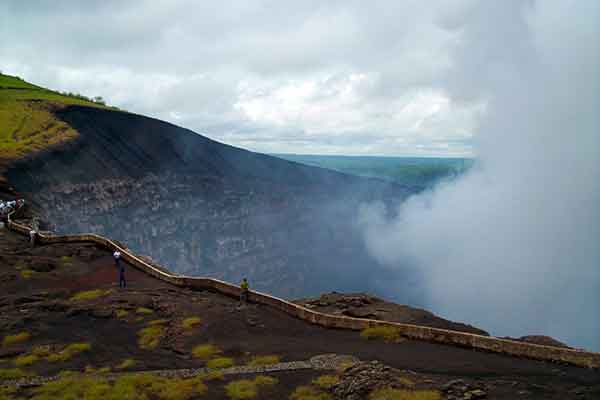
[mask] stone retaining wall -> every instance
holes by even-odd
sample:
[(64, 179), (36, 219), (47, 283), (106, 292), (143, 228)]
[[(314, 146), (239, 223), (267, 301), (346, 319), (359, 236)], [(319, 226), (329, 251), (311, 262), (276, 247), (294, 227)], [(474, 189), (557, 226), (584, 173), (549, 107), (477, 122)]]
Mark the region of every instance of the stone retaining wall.
[[(565, 363), (582, 367), (600, 368), (600, 353), (589, 352), (520, 342), (461, 332), (408, 324), (331, 315), (318, 312), (266, 294), (250, 290), (249, 301), (270, 306), (292, 316), (316, 325), (328, 328), (356, 330), (362, 330), (369, 327), (382, 326), (394, 327), (407, 338), (459, 346), (515, 356), (548, 361)], [(111, 240), (95, 234), (63, 235), (64, 236), (38, 234), (38, 243), (44, 244), (61, 243), (90, 242), (97, 244), (111, 251), (121, 251), (122, 259), (136, 268), (157, 278), (180, 287), (204, 290), (209, 289), (231, 297), (239, 297), (241, 289), (237, 286), (226, 282), (211, 278), (179, 276), (169, 274), (156, 268), (137, 256), (133, 252)], [(13, 221), (10, 217), (21, 211), (18, 210), (8, 215), (8, 229), (27, 236), (31, 228)]]

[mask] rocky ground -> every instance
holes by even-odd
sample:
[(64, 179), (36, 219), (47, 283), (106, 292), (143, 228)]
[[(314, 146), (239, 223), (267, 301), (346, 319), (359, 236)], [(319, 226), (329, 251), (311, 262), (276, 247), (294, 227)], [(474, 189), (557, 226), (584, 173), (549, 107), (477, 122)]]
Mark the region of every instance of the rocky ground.
[(362, 318), (391, 321), (403, 323), (423, 325), (437, 328), (467, 332), (482, 335), (490, 335), (485, 331), (466, 324), (450, 321), (439, 317), (429, 311), (408, 306), (388, 302), (374, 296), (363, 293), (356, 293), (348, 294), (332, 292), (324, 294), (317, 298), (313, 298), (296, 300), (295, 303), (320, 312), (337, 315), (341, 315), (358, 318)]
[[(245, 379), (246, 384), (260, 375), (277, 378), (268, 385), (258, 385), (254, 399), (365, 399), (369, 396), (418, 392), (447, 399), (566, 399), (571, 398), (592, 399), (600, 396), (600, 371), (514, 358), (443, 345), (407, 340), (396, 343), (363, 339), (358, 332), (325, 329), (307, 324), (270, 308), (253, 304), (240, 306), (238, 301), (212, 292), (183, 290), (159, 281), (129, 267), (126, 272), (128, 287), (122, 290), (116, 286), (116, 271), (109, 253), (92, 245), (80, 244), (62, 244), (30, 248), (25, 238), (0, 229), (0, 380), (6, 384), (22, 374), (21, 383), (70, 371), (120, 374), (149, 371), (173, 371), (173, 376), (188, 376), (196, 370), (208, 366), (226, 367), (226, 373), (215, 379), (205, 379), (205, 394), (184, 398), (231, 399), (231, 384)], [(324, 354), (350, 355), (361, 361), (357, 364), (338, 362), (321, 369), (310, 363), (311, 358)], [(10, 395), (0, 393), (0, 398), (32, 398), (36, 389), (11, 385)], [(277, 368), (248, 370), (241, 366), (267, 364)]]

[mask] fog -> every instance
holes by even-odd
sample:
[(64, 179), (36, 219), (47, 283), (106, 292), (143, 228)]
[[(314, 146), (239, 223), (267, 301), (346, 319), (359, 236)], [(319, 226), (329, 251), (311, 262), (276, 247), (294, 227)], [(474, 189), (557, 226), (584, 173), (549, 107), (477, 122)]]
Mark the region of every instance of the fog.
[[(457, 33), (459, 39), (452, 55), (453, 68), (440, 82), (453, 102), (482, 102), (485, 106), (476, 130), (477, 164), (469, 173), (454, 181), (441, 183), (433, 190), (412, 197), (396, 210), (387, 210), (379, 204), (365, 204), (360, 213), (366, 243), (372, 255), (396, 274), (396, 283), (417, 275), (424, 306), (445, 317), (473, 324), (498, 336), (536, 334), (550, 335), (573, 346), (600, 350), (600, 28), (600, 4), (596, 2), (483, 2), (439, 19), (439, 25)], [(395, 283), (386, 283), (382, 289), (391, 296), (402, 297)]]

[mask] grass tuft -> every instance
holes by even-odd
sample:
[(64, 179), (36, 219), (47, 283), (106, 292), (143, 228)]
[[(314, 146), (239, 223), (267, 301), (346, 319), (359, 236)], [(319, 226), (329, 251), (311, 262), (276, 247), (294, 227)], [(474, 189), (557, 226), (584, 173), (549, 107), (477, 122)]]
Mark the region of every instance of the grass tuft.
[(0, 369), (0, 380), (14, 380), (32, 376), (32, 374), (23, 370), (19, 368), (10, 368), (6, 369)]
[(257, 356), (253, 357), (251, 361), (247, 364), (250, 366), (261, 366), (265, 365), (276, 364), (280, 362), (280, 357), (276, 355), (267, 355), (263, 356)]
[(38, 361), (39, 357), (33, 354), (29, 354), (25, 355), (21, 355), (15, 358), (14, 362), (15, 366), (20, 367), (24, 367), (33, 365), (34, 363)]
[(155, 312), (151, 309), (144, 307), (139, 307), (136, 309), (136, 313), (142, 315), (149, 315), (154, 313)]
[(254, 381), (256, 385), (261, 386), (271, 386), (279, 383), (278, 379), (270, 376), (262, 375), (258, 375), (260, 376), (255, 377)]
[(402, 336), (400, 331), (398, 328), (390, 326), (377, 326), (364, 329), (361, 333), (361, 337), (370, 340), (381, 339), (387, 342), (399, 343), (405, 340)]
[(51, 353), (50, 346), (48, 345), (44, 345), (42, 346), (38, 346), (34, 348), (30, 353), (39, 357), (48, 357)]
[(338, 383), (340, 378), (334, 375), (322, 375), (312, 381), (312, 384), (319, 387), (323, 389), (328, 389), (332, 387)]
[(96, 289), (94, 290), (82, 291), (72, 296), (70, 300), (75, 302), (79, 301), (83, 301), (92, 300), (103, 296), (109, 293), (109, 292), (100, 289)]
[(196, 358), (203, 360), (207, 360), (221, 353), (221, 350), (215, 346), (211, 344), (206, 344), (200, 345), (194, 347), (192, 351), (192, 355)]
[(170, 321), (167, 319), (158, 319), (156, 320), (155, 320), (148, 322), (147, 326), (165, 325), (169, 323)]
[(116, 314), (117, 318), (121, 319), (124, 318), (129, 315), (129, 311), (122, 309), (118, 309), (117, 311), (116, 309)]
[(20, 274), (23, 279), (29, 279), (33, 277), (36, 273), (36, 271), (29, 269), (25, 269), (20, 271)]
[(63, 362), (69, 360), (75, 356), (80, 354), (91, 350), (91, 345), (88, 343), (72, 343), (65, 348), (61, 351), (59, 353), (51, 354), (46, 359), (51, 362)]
[(372, 392), (369, 396), (368, 400), (443, 400), (440, 392), (432, 390), (416, 390), (418, 391), (387, 388), (379, 389)]
[(31, 337), (31, 336), (28, 332), (24, 331), (13, 335), (8, 335), (3, 338), (3, 343), (2, 341), (3, 346), (9, 346), (14, 344), (21, 343), (28, 341)]
[(136, 365), (136, 361), (133, 359), (126, 359), (114, 368), (118, 369), (116, 370), (121, 370), (128, 369)]
[(154, 325), (141, 329), (138, 333), (138, 344), (140, 348), (145, 349), (153, 349), (157, 347), (161, 339), (165, 336), (166, 330), (164, 326), (160, 325)]
[(234, 361), (232, 358), (226, 357), (219, 357), (211, 360), (207, 362), (206, 366), (209, 368), (214, 369), (219, 369), (228, 368), (234, 365)]
[(62, 256), (60, 259), (62, 266), (67, 267), (71, 267), (73, 264), (73, 257), (71, 256)]
[(329, 394), (311, 386), (298, 386), (294, 391), (289, 398), (291, 400), (329, 400), (332, 398)]
[(182, 327), (185, 329), (191, 329), (201, 324), (202, 320), (198, 317), (191, 317), (184, 319), (182, 322)]
[(256, 397), (258, 393), (256, 384), (253, 380), (243, 379), (230, 382), (225, 387), (226, 393), (230, 399), (235, 400), (252, 399)]

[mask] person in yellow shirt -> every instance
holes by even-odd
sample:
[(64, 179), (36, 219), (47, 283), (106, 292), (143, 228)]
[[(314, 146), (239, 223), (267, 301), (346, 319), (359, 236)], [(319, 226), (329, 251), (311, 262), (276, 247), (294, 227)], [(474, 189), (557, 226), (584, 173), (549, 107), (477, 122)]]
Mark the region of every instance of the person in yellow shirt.
[(240, 295), (240, 302), (245, 303), (248, 301), (248, 297), (249, 285), (247, 280), (244, 276), (240, 285), (241, 290)]

